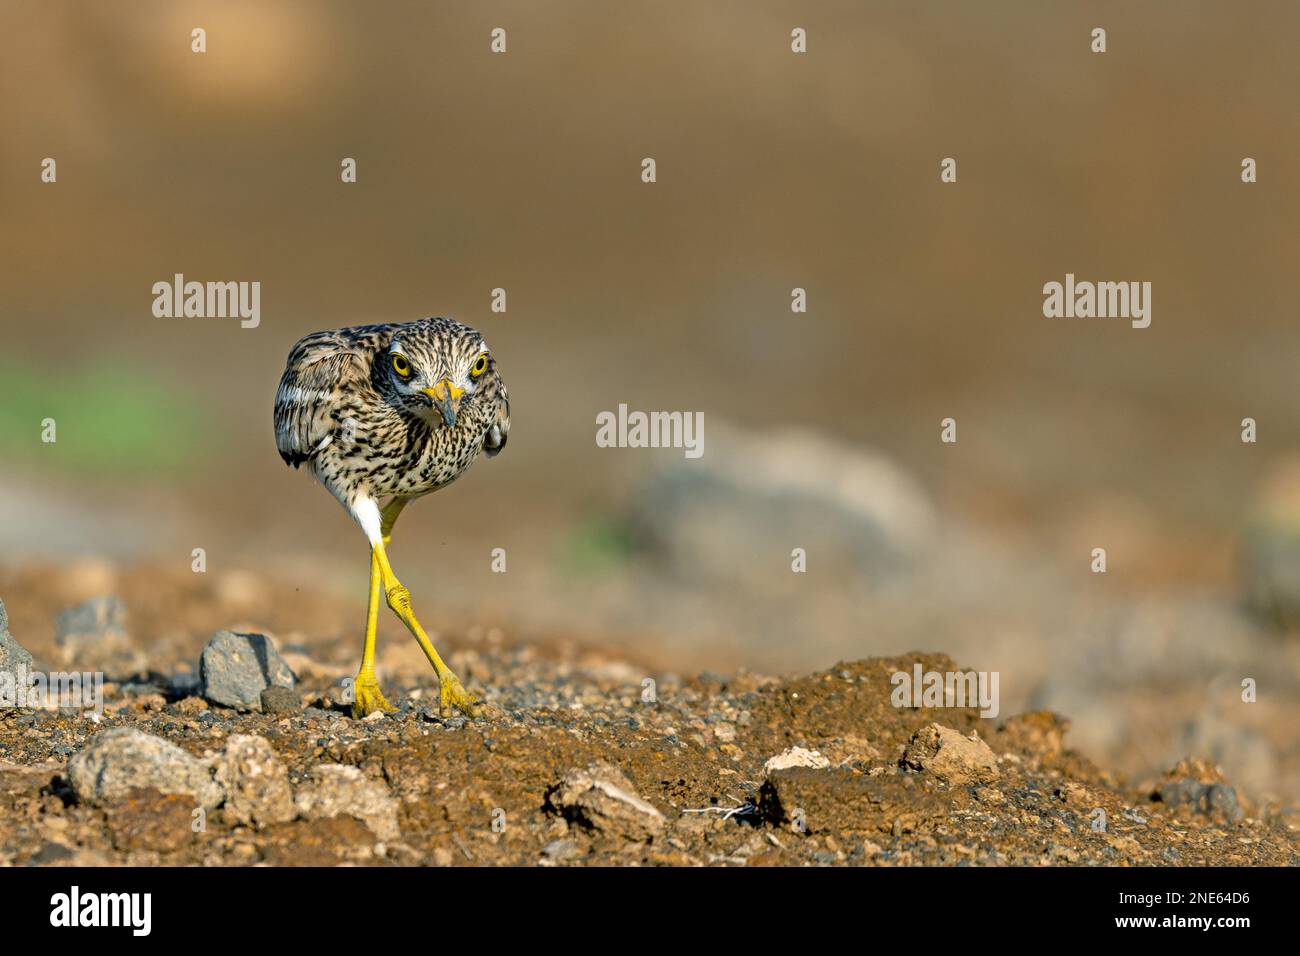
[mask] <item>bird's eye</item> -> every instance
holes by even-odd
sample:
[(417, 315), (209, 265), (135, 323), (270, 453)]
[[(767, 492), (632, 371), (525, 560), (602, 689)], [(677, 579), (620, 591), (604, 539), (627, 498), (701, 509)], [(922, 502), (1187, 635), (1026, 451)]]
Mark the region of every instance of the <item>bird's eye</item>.
[(406, 357), (400, 354), (392, 354), (392, 368), (403, 379), (409, 378), (412, 370), (409, 362)]
[(471, 369), (471, 376), (475, 378), (479, 377), (484, 374), (488, 367), (488, 354), (485, 352), (480, 354)]

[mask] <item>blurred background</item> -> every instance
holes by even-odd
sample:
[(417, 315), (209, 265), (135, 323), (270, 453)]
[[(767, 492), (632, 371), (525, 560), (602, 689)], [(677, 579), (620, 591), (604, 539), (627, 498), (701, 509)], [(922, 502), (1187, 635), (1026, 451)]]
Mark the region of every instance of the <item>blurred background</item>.
[[(1255, 797), (1300, 798), (1300, 544), (1295, 290), (1300, 7), (1280, 3), (661, 3), (139, 2), (128, 5), (8, 0), (0, 8), (0, 589), (16, 636), (39, 643), (55, 633), (53, 608), (153, 578), (129, 596), (139, 643), (201, 641), (236, 615), (352, 659), (364, 619), (367, 558), (363, 537), (325, 491), (278, 459), (270, 421), (274, 391), (290, 345), (318, 328), (450, 314), (484, 331), (511, 390), (513, 425), (508, 451), (405, 513), (391, 554), (419, 609), (451, 645), (487, 626), (523, 641), (553, 637), (621, 648), (661, 670), (811, 671), (844, 659), (923, 648), (1001, 675), (1002, 712), (1049, 706), (1074, 719), (1074, 744), (1138, 778), (1191, 753), (1216, 760)], [(1041, 286), (1070, 272), (1082, 279), (1151, 281), (1153, 324), (1043, 318)], [(703, 411), (705, 454), (595, 447), (595, 415), (618, 408)], [(261, 282), (261, 321), (153, 317), (153, 284), (173, 277)], [(285, 593), (319, 595), (320, 612), (285, 621)], [(220, 597), (201, 615), (164, 614), (191, 591)], [(939, 183), (942, 158), (957, 158), (958, 183)], [(508, 53), (489, 53), (492, 28), (507, 29)], [(807, 30), (808, 54), (790, 52), (791, 28)], [(1242, 679), (1259, 681), (1259, 703), (1241, 703)], [(190, 574), (193, 548), (206, 549), (207, 576)], [(807, 289), (808, 313), (790, 312), (792, 288)], [(1095, 26), (1108, 30), (1108, 53), (1089, 51)], [(658, 182), (641, 183), (641, 158), (656, 158)], [(1259, 443), (1241, 442), (1242, 418), (1258, 421)], [(340, 182), (342, 158), (357, 159), (358, 182)], [(808, 573), (791, 573), (793, 548), (808, 550)], [(506, 549), (508, 573), (491, 573), (491, 549)], [(1258, 161), (1259, 183), (1240, 182), (1246, 156)], [(58, 183), (40, 181), (43, 158), (57, 159)], [(1108, 572), (1091, 573), (1094, 547), (1107, 548)], [(489, 311), (495, 287), (507, 289), (508, 312)], [(207, 30), (207, 53), (190, 52), (193, 28)], [(957, 420), (957, 443), (939, 442), (945, 417)], [(56, 419), (57, 442), (40, 441), (44, 418)], [(386, 620), (386, 645), (407, 640)]]

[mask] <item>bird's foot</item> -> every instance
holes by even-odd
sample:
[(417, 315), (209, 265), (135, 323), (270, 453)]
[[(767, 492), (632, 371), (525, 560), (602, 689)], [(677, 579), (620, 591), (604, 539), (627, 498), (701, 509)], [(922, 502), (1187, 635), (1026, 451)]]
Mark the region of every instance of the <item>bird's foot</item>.
[(440, 690), (440, 703), (439, 712), (441, 717), (452, 717), (453, 707), (467, 717), (478, 717), (482, 712), (482, 705), (465, 689), (456, 675), (448, 669), (439, 674)]
[(397, 709), (388, 702), (380, 691), (377, 681), (373, 676), (358, 675), (353, 686), (354, 697), (352, 705), (352, 715), (354, 719), (361, 719), (375, 712), (393, 713)]

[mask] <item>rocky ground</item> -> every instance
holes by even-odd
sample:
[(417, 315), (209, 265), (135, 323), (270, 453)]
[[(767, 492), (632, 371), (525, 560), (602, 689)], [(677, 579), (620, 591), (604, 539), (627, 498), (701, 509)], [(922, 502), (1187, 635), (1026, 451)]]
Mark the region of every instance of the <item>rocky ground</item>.
[[(958, 669), (942, 654), (845, 662), (821, 672), (783, 680), (749, 673), (682, 678), (611, 653), (555, 641), (517, 642), (498, 631), (443, 637), (452, 666), (489, 704), (481, 719), (437, 716), (435, 681), (400, 662), (384, 683), (401, 710), (393, 715), (354, 721), (345, 706), (346, 648), (323, 645), (315, 656), (289, 641), (261, 640), (246, 628), (198, 642), (188, 668), (165, 640), (130, 638), (121, 615), (127, 602), (94, 602), (60, 618), (53, 635), (33, 640), (36, 667), (68, 646), (146, 662), (143, 668), (110, 672), (101, 714), (78, 707), (0, 710), (0, 860), (6, 864), (539, 865), (626, 864), (681, 865), (1293, 865), (1300, 862), (1294, 809), (1253, 805), (1208, 763), (1189, 758), (1158, 780), (1128, 782), (1070, 752), (1065, 718), (1043, 711), (989, 720), (965, 708), (895, 708), (889, 678), (895, 671)], [(24, 642), (13, 603), (0, 669), (23, 664)]]

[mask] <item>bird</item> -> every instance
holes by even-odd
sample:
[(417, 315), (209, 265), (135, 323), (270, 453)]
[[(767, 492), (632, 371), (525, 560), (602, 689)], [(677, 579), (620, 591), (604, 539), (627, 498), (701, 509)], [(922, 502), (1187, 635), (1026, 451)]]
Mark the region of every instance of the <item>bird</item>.
[(369, 598), (361, 664), (353, 685), (352, 713), (355, 718), (396, 710), (381, 693), (375, 671), (375, 645), (380, 595), (416, 639), (439, 679), (439, 715), (450, 718), (454, 708), (469, 717), (479, 716), (482, 707), (440, 657), (412, 609), (410, 593), (394, 573), (386, 551), (397, 518), (411, 501), (444, 487), (466, 472), (481, 453), (491, 459), (506, 446), (510, 425), (509, 397), (495, 358), (479, 331), (450, 318), (431, 317), (409, 322), (363, 325), (311, 333), (292, 345), (275, 397), (274, 420), (277, 449), (287, 466), (304, 467), (343, 505), (367, 538), (370, 551)]

